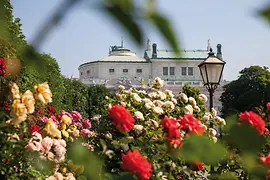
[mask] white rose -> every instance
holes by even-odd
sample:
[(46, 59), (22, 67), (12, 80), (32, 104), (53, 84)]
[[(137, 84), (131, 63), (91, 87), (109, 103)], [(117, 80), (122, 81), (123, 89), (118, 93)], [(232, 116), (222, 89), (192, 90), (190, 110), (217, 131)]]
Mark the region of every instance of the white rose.
[(193, 106), (196, 106), (196, 101), (193, 97), (189, 97), (188, 99), (190, 104)]
[(155, 127), (158, 128), (159, 127), (159, 123), (156, 121), (152, 119), (150, 119), (150, 120)]
[(211, 137), (211, 138), (215, 144), (217, 141), (217, 137)]
[(171, 101), (175, 104), (177, 104), (177, 100), (174, 98), (172, 98)]
[(142, 121), (144, 120), (144, 116), (143, 115), (140, 111), (136, 111), (134, 114), (135, 118), (139, 120), (143, 120)]
[(199, 97), (199, 101), (200, 99), (203, 103), (207, 102), (208, 99), (206, 95), (202, 94), (199, 94), (198, 99)]
[(193, 109), (191, 105), (186, 105), (184, 109), (184, 113), (187, 114), (193, 114)]
[(141, 134), (144, 128), (142, 125), (134, 125), (133, 129), (135, 130), (136, 134)]
[(166, 101), (164, 104), (164, 107), (169, 108), (171, 110), (173, 110), (175, 107), (174, 103), (170, 101)]
[(162, 107), (164, 104), (164, 102), (159, 100), (154, 100), (153, 103), (157, 106)]
[(153, 86), (157, 88), (159, 88), (163, 87), (164, 83), (164, 82), (161, 78), (157, 77), (156, 77), (153, 82)]
[(151, 98), (157, 98), (158, 96), (159, 95), (155, 92), (152, 92), (147, 95)]
[(153, 111), (158, 114), (160, 115), (164, 113), (162, 108), (157, 106), (153, 108)]
[(141, 102), (141, 97), (137, 94), (135, 93), (131, 93), (131, 97), (137, 102)]
[(213, 108), (210, 110), (213, 112), (211, 112), (213, 116), (217, 116), (217, 111)]
[(150, 109), (154, 107), (153, 101), (152, 103), (151, 101), (147, 103), (146, 102), (144, 106), (146, 109)]
[(200, 108), (198, 106), (194, 106), (194, 110), (198, 112), (200, 112)]
[(166, 95), (166, 94), (160, 91), (158, 91), (159, 98), (162, 100), (165, 100), (167, 96)]
[(217, 133), (215, 129), (211, 128), (209, 128), (209, 134), (212, 136), (216, 136)]
[(181, 92), (179, 96), (181, 100), (185, 103), (189, 102), (188, 101), (188, 98), (186, 94), (182, 93)]
[(125, 88), (123, 85), (119, 85), (119, 89), (122, 90), (126, 89)]

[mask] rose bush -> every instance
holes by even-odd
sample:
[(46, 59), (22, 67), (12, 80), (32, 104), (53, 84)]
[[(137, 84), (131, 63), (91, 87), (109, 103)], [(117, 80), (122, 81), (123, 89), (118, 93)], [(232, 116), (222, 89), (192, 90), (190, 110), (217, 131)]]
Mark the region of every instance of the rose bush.
[[(81, 179), (83, 174), (94, 179), (97, 175), (102, 179), (116, 179), (120, 177), (147, 179), (214, 179), (217, 173), (219, 178), (230, 179), (241, 178), (245, 179), (262, 178), (269, 178), (269, 143), (264, 143), (269, 137), (269, 104), (264, 108), (258, 108), (258, 112), (248, 111), (240, 113), (238, 117), (227, 118), (228, 126), (223, 118), (219, 117), (214, 108), (209, 112), (205, 106), (207, 99), (205, 95), (201, 94), (190, 87), (185, 86), (180, 94), (174, 94), (169, 90), (162, 90), (163, 81), (159, 77), (153, 81), (153, 85), (144, 90), (137, 90), (133, 88), (126, 90), (123, 86), (119, 86), (119, 92), (111, 98), (106, 97), (108, 113), (104, 116), (97, 115), (89, 119), (84, 119), (78, 111), (67, 112), (63, 110), (58, 113), (49, 103), (54, 101), (48, 83), (36, 84), (34, 93), (28, 90), (21, 94), (19, 87), (14, 83), (10, 83), (10, 91), (9, 100), (2, 103), (1, 111), (5, 113), (5, 122), (1, 128), (1, 167), (2, 177), (46, 179)], [(99, 172), (90, 171), (100, 161), (95, 161), (95, 157), (90, 155), (80, 156), (78, 145), (90, 152), (95, 152), (104, 160)], [(86, 166), (89, 161), (83, 162), (87, 158), (94, 162), (91, 166)], [(224, 127), (224, 136), (221, 140), (220, 127)], [(72, 144), (77, 140), (83, 138), (79, 145)], [(70, 158), (70, 153), (77, 155)], [(210, 123), (214, 123), (214, 127), (210, 127)], [(247, 136), (252, 140), (246, 141)], [(193, 97), (189, 97), (192, 93)]]

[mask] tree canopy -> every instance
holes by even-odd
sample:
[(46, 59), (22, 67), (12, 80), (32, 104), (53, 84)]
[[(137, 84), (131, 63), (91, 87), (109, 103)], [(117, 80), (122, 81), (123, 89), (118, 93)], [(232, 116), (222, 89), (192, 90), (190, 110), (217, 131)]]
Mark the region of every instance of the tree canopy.
[(247, 110), (251, 110), (257, 107), (266, 105), (266, 103), (270, 101), (270, 73), (267, 67), (251, 66), (240, 71), (240, 75), (239, 78), (224, 86), (224, 91), (220, 99), (223, 105), (222, 110), (222, 114), (226, 116), (230, 114), (241, 112)]

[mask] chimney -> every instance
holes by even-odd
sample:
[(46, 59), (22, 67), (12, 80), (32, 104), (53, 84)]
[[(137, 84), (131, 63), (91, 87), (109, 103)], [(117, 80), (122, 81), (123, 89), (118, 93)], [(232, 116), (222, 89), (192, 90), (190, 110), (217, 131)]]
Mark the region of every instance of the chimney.
[(152, 58), (157, 58), (157, 44), (155, 42), (152, 46), (153, 49), (152, 54)]
[(216, 56), (220, 59), (222, 60), (222, 54), (221, 50), (222, 46), (221, 44), (217, 44), (217, 52)]
[(150, 40), (148, 38), (147, 43), (147, 49), (145, 50), (150, 51), (151, 49)]

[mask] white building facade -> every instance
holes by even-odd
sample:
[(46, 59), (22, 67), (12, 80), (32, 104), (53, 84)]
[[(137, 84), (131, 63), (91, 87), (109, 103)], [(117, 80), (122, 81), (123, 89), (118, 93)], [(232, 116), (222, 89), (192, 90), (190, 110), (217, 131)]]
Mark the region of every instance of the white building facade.
[[(183, 50), (178, 57), (173, 51), (165, 50), (161, 50), (157, 48), (157, 44), (150, 45), (150, 41), (148, 39), (146, 48), (143, 58), (137, 56), (135, 52), (123, 47), (123, 45), (119, 46), (114, 46), (110, 48), (109, 55), (96, 61), (88, 62), (79, 66), (79, 80), (86, 85), (102, 84), (109, 88), (117, 89), (120, 84), (130, 87), (142, 88), (140, 81), (142, 79), (148, 82), (151, 82), (153, 78), (158, 77), (162, 78), (165, 82), (165, 88), (171, 89), (176, 93), (180, 92), (185, 83), (200, 88), (202, 92), (208, 95), (207, 89), (203, 86), (202, 78), (199, 70), (198, 65), (208, 57), (208, 54), (211, 47), (209, 42), (206, 50)], [(217, 110), (221, 110), (221, 105), (219, 98), (223, 91), (221, 87), (229, 82), (221, 80), (221, 86), (216, 90), (214, 100), (214, 105)], [(221, 59), (222, 59), (221, 45), (218, 43), (216, 56)]]

